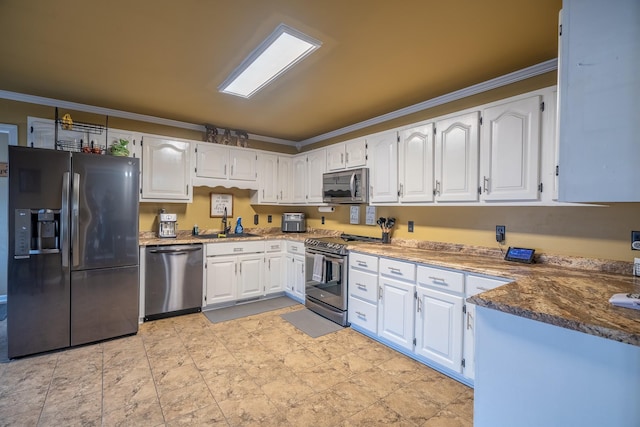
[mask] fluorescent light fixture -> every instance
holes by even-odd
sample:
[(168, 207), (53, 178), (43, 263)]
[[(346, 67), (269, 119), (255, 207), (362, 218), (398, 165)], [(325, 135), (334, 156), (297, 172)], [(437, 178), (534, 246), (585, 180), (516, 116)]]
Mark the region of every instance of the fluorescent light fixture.
[(280, 24), (230, 75), (218, 88), (220, 92), (248, 98), (282, 74), (321, 46), (321, 42), (314, 39), (284, 24)]

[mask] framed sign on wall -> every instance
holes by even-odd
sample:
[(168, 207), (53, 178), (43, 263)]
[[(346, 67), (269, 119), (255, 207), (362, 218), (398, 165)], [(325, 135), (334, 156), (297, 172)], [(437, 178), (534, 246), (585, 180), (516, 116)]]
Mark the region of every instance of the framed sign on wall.
[(227, 216), (232, 217), (233, 215), (232, 211), (233, 199), (233, 195), (229, 194), (210, 193), (210, 217), (223, 217), (225, 213), (225, 207)]

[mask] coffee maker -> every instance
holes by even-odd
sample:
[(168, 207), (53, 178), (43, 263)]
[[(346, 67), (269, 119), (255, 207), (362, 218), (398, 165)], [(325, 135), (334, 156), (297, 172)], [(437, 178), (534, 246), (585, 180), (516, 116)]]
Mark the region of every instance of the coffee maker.
[(163, 238), (176, 238), (177, 222), (177, 214), (166, 213), (164, 209), (162, 209), (159, 214), (158, 225), (158, 237)]

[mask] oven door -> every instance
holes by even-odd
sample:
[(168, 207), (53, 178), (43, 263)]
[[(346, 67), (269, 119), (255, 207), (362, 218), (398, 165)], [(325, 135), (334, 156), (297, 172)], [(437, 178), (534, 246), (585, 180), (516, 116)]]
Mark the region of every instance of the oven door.
[(306, 248), (306, 254), (305, 277), (305, 287), (306, 297), (321, 302), (341, 311), (346, 311), (347, 307), (348, 288), (347, 287), (346, 256), (326, 253), (309, 248)]

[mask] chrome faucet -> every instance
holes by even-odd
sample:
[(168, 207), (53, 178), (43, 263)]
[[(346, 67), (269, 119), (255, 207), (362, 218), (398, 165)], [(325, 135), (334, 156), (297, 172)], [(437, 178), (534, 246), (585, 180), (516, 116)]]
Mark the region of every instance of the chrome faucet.
[(230, 230), (231, 226), (227, 226), (228, 218), (227, 213), (227, 209), (228, 208), (224, 207), (224, 211), (222, 219), (223, 233), (224, 234), (228, 234)]

